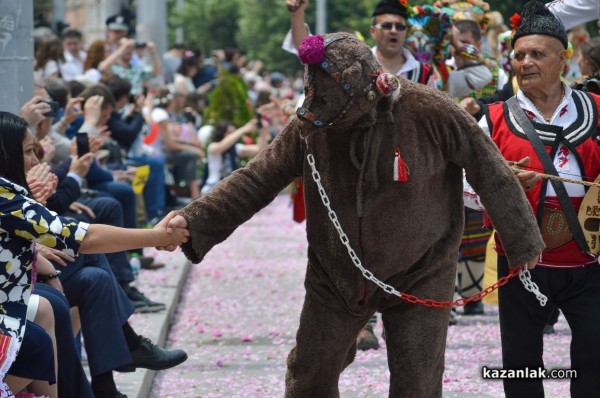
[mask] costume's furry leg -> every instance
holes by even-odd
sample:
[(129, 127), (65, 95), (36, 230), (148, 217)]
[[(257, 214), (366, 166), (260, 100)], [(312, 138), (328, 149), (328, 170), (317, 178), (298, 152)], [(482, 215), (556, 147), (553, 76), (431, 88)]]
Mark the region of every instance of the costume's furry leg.
[(287, 362), (288, 368), (286, 376), (286, 398), (306, 398), (310, 397), (329, 398), (339, 397), (338, 382), (339, 376), (343, 369), (353, 361), (356, 351), (356, 337), (359, 331), (369, 319), (370, 315), (363, 317), (354, 317), (340, 306), (332, 305), (337, 299), (333, 295), (326, 300), (307, 290), (296, 339), (296, 345), (289, 354)]
[(390, 384), (389, 397), (398, 398), (404, 398), (423, 397), (434, 398), (442, 396), (442, 379), (444, 368), (444, 356), (450, 309), (430, 308), (415, 304), (403, 303), (383, 311), (382, 316), (385, 326), (389, 368), (390, 370)]

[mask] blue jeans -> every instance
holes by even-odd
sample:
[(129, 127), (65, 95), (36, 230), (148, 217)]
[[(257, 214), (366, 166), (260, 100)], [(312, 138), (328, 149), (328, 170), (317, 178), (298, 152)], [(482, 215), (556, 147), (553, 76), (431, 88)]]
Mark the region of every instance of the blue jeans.
[(123, 210), (123, 220), (125, 228), (136, 228), (136, 215), (135, 194), (131, 185), (122, 182), (112, 181), (107, 182), (103, 182), (91, 185), (90, 188), (96, 190), (107, 193), (119, 201)]
[[(79, 202), (91, 208), (95, 215), (95, 219), (91, 219), (87, 213), (76, 214), (71, 212), (64, 214), (80, 220), (90, 223), (95, 223), (106, 224), (118, 227), (123, 227), (124, 223), (123, 218), (123, 212), (121, 204), (114, 198), (109, 196), (99, 196), (99, 197), (88, 199), (80, 199)], [(120, 252), (110, 253), (106, 255), (116, 279), (121, 283), (126, 282), (130, 282), (134, 280), (134, 276), (131, 269), (127, 252), (122, 251)]]

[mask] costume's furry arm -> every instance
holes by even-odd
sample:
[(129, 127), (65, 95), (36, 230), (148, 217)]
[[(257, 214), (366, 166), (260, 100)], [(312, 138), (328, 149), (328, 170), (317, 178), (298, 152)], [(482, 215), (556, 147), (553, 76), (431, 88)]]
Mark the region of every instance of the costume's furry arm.
[(507, 166), (499, 150), (490, 138), (480, 129), (475, 120), (457, 107), (448, 100), (444, 108), (449, 110), (440, 117), (440, 125), (445, 125), (444, 133), (440, 137), (440, 141), (454, 163), (465, 169), (467, 179), (479, 196), (499, 235), (511, 266), (518, 266), (540, 254), (545, 247), (532, 209), (515, 175)]
[(279, 134), (272, 143), (247, 164), (244, 168), (238, 170), (215, 186), (210, 192), (186, 206), (180, 212), (187, 221), (191, 236), (189, 241), (182, 246), (184, 254), (194, 263), (199, 263), (211, 248), (224, 240), (239, 226), (268, 204), (295, 178), (301, 175), (304, 157), (304, 146), (300, 137), (299, 121), (293, 120)]

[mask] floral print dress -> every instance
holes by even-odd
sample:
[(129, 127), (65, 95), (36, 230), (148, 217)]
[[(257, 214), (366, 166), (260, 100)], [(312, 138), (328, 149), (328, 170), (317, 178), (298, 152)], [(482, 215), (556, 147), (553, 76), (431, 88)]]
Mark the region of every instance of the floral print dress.
[(4, 382), (6, 374), (17, 355), (25, 331), (27, 307), (32, 289), (32, 275), (35, 265), (35, 254), (34, 247), (36, 243), (59, 250), (73, 257), (77, 254), (80, 245), (87, 231), (89, 224), (59, 216), (29, 197), (26, 189), (1, 177), (0, 179), (0, 381), (0, 398), (11, 397), (12, 393)]

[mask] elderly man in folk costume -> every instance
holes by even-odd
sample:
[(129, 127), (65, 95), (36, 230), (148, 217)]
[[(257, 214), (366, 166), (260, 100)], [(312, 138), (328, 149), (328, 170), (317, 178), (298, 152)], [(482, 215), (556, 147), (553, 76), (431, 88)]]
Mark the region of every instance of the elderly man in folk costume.
[[(542, 307), (517, 281), (510, 281), (499, 293), (503, 364), (505, 369), (544, 368), (542, 331), (554, 306), (560, 308), (572, 329), (571, 368), (577, 369), (577, 377), (571, 380), (571, 397), (597, 397), (600, 385), (600, 267), (597, 260), (599, 208), (597, 201), (599, 189), (593, 182), (600, 173), (600, 152), (598, 111), (600, 96), (569, 89), (561, 80), (560, 75), (565, 63), (567, 48), (567, 35), (562, 23), (539, 1), (531, 1), (525, 5), (521, 15), (515, 14), (511, 19), (514, 31), (512, 42), (514, 50), (512, 65), (519, 85), (518, 94), (508, 100), (487, 106), (480, 125), (491, 137), (507, 160), (529, 171), (517, 172), (528, 200), (536, 215), (546, 248), (537, 260), (538, 266), (531, 273), (533, 280), (552, 305)], [(544, 397), (542, 379), (504, 379), (506, 397)], [(499, 277), (509, 273), (505, 239), (500, 230), (500, 239), (496, 240)], [(596, 204), (582, 204), (588, 185), (595, 196)], [(544, 180), (538, 172), (551, 175)]]
[(308, 264), (305, 282), (306, 294), (295, 345), (288, 358), (285, 397), (339, 397), (338, 382), (341, 371), (354, 360), (356, 349), (356, 336), (375, 311), (381, 311), (386, 331), (390, 374), (390, 397), (441, 397), (445, 346), (450, 308), (433, 308), (406, 302), (403, 292), (425, 299), (449, 301), (453, 294), (458, 247), (463, 229), (463, 169), (479, 194), (502, 238), (512, 267), (535, 263), (544, 246), (534, 216), (516, 177), (489, 138), (444, 92), (381, 72), (381, 67), (368, 46), (350, 34), (339, 33), (307, 37), (298, 52), (305, 66), (305, 101), (295, 117), (265, 150), (202, 197), (183, 208), (169, 226), (189, 228), (192, 240), (181, 248), (191, 261), (200, 262), (212, 247), (226, 239), (239, 226), (272, 201), (293, 180), (302, 175), (307, 209)]

